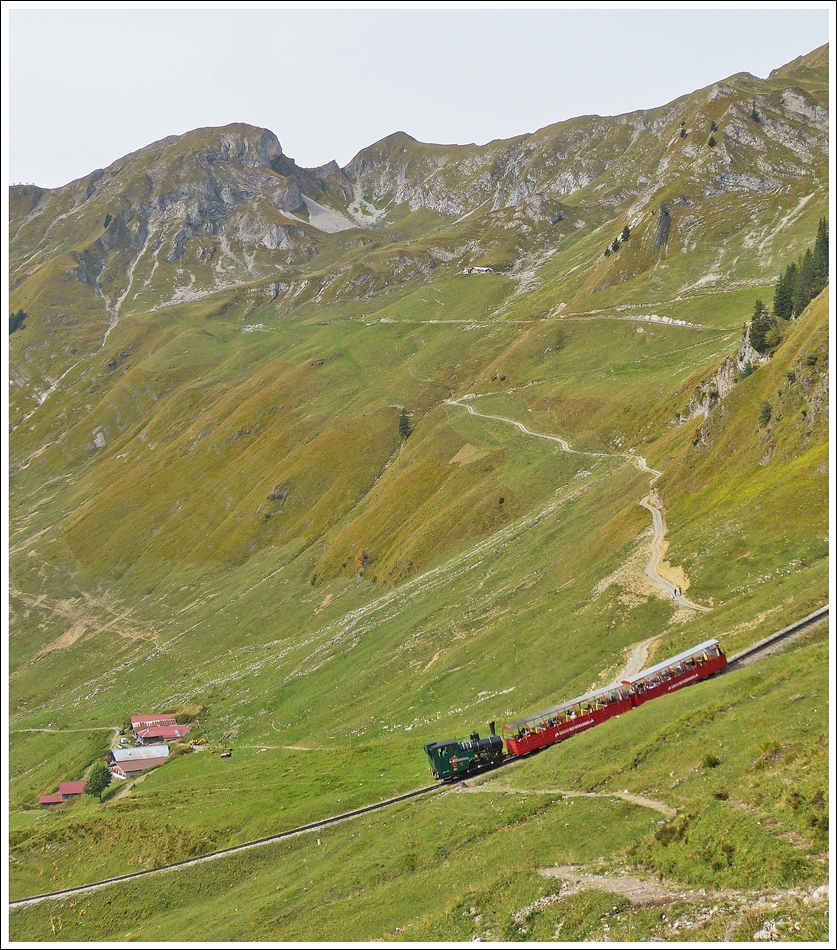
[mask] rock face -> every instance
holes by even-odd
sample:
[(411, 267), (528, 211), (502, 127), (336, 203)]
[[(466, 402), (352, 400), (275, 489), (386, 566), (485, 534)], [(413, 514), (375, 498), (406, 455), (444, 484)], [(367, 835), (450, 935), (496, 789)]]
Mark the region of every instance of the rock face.
[(657, 231), (654, 243), (654, 247), (662, 247), (667, 241), (671, 223), (671, 215), (669, 209), (664, 206), (659, 209)]
[(742, 373), (747, 373), (752, 369), (769, 362), (770, 356), (756, 351), (749, 342), (749, 324), (742, 335), (736, 357), (726, 356), (715, 373), (699, 385), (695, 394), (689, 401), (685, 411), (680, 413), (677, 420), (678, 424), (698, 416), (708, 416), (717, 405), (728, 396), (740, 379)]
[(750, 344), (750, 326), (748, 325), (742, 337), (740, 342), (736, 360), (736, 364), (738, 371), (743, 371), (748, 367), (756, 367), (769, 361), (769, 355), (760, 353)]

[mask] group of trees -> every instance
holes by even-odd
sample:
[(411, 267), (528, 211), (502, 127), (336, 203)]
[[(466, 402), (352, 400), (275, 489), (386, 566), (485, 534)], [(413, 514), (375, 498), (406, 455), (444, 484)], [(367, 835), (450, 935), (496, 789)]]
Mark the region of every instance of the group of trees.
[(789, 265), (777, 282), (774, 295), (773, 310), (776, 315), (786, 320), (799, 316), (811, 300), (818, 295), (829, 281), (828, 264), (829, 241), (828, 230), (828, 219), (824, 217), (820, 220), (814, 248), (809, 248), (796, 262)]
[[(718, 126), (716, 121), (712, 119), (710, 126), (710, 132), (713, 133), (718, 131)], [(714, 147), (717, 143), (714, 135), (710, 135), (710, 137), (708, 141), (708, 145), (710, 148)]]
[(614, 253), (619, 251), (621, 245), (629, 239), (631, 235), (631, 230), (627, 224), (619, 237), (615, 238), (611, 245), (605, 249), (604, 254), (605, 257), (609, 257), (612, 252)]
[(781, 329), (775, 318), (789, 320), (799, 316), (811, 300), (821, 292), (829, 281), (829, 271), (828, 254), (829, 250), (828, 219), (824, 217), (820, 220), (814, 247), (807, 250), (796, 262), (789, 265), (778, 280), (774, 294), (772, 315), (760, 299), (756, 301), (750, 326), (749, 340), (754, 349), (762, 354), (776, 346), (781, 338)]

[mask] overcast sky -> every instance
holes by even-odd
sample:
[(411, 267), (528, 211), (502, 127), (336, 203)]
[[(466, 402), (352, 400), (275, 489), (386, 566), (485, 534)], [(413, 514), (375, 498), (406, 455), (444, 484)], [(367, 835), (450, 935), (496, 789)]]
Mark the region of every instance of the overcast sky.
[(478, 144), (527, 132), (564, 119), (587, 114), (610, 115), (658, 106), (742, 70), (761, 76), (830, 41), (830, 4), (693, 5), (692, 9), (590, 4), (530, 4), (528, 9), (487, 4), (416, 4), (414, 9), (310, 4), (175, 4), (69, 4), (5, 3), (6, 76), (7, 179), (55, 188), (167, 135), (240, 121), (272, 129), (286, 153), (307, 168), (335, 159), (343, 166), (362, 148), (399, 129), (425, 142)]

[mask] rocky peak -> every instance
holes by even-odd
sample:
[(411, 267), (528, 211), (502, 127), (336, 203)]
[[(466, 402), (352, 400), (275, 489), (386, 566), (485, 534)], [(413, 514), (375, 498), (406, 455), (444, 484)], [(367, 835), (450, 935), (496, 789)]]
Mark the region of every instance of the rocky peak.
[(277, 137), (272, 131), (239, 123), (216, 129), (202, 129), (180, 138), (180, 142), (192, 135), (210, 132), (212, 136), (208, 147), (198, 153), (197, 161), (208, 164), (226, 164), (236, 160), (244, 167), (265, 166), (272, 169), (274, 163), (284, 155)]

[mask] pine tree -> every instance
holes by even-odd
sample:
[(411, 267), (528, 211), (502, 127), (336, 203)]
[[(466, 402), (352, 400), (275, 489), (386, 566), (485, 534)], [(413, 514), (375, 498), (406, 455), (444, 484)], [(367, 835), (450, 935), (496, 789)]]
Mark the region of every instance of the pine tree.
[(814, 256), (810, 248), (805, 253), (798, 266), (793, 296), (793, 316), (798, 317), (814, 296), (815, 278), (815, 267)]
[(623, 230), (621, 235), (621, 239), (623, 242), (628, 240), (631, 236), (631, 232), (630, 228), (627, 224)]
[(797, 268), (795, 264), (790, 264), (777, 283), (774, 295), (773, 306), (773, 311), (775, 315), (789, 321), (793, 315), (793, 294)]
[(749, 338), (751, 346), (757, 351), (761, 353), (765, 352), (768, 348), (767, 337), (769, 332), (772, 328), (772, 324), (767, 310), (763, 302), (759, 298), (755, 303), (750, 328)]
[(814, 248), (814, 256), (817, 292), (823, 289), (825, 285), (829, 283), (829, 263), (828, 259), (829, 247), (828, 218), (822, 217), (819, 223), (817, 235)]

